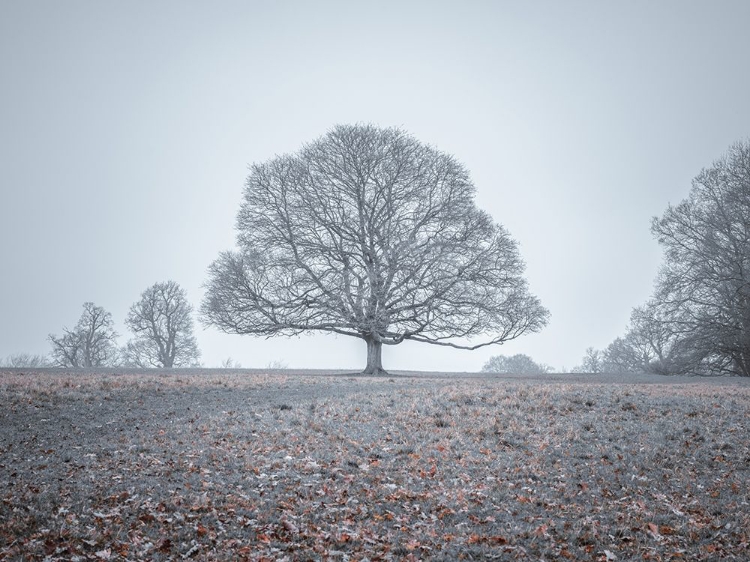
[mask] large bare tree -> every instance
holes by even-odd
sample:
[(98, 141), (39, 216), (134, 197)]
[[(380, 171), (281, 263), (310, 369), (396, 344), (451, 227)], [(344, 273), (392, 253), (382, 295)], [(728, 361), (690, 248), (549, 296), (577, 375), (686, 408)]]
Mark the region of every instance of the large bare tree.
[(203, 321), (229, 333), (261, 335), (293, 335), (309, 331), (329, 332), (360, 338), (367, 344), (366, 374), (382, 373), (382, 344), (393, 345), (408, 340), (468, 349), (504, 342), (544, 327), (549, 314), (527, 288), (517, 246), (505, 229), (475, 207), (473, 185), (465, 168), (450, 156), (420, 142), (399, 129), (356, 125), (337, 127), (297, 152), (251, 166), (237, 223), (239, 251), (222, 253), (209, 269), (206, 296), (201, 308)]
[(712, 371), (745, 376), (750, 376), (750, 141), (734, 144), (722, 158), (704, 170), (695, 178), (688, 198), (675, 206), (670, 206), (661, 218), (653, 220), (652, 230), (665, 249), (665, 261), (657, 283), (657, 298), (672, 332), (689, 339), (697, 369), (705, 367)]
[(126, 324), (135, 336), (124, 348), (123, 353), (126, 364), (142, 368), (155, 367), (173, 368), (197, 365), (200, 354), (193, 332), (192, 308), (187, 299), (185, 291), (173, 280), (161, 283), (157, 283), (145, 290), (142, 294), (140, 300), (133, 304), (126, 319)]
[(118, 357), (118, 352), (116, 344), (117, 334), (114, 329), (111, 314), (90, 301), (83, 304), (84, 310), (78, 322), (73, 330), (64, 328), (62, 336), (49, 335), (49, 340), (53, 346), (51, 356), (55, 366), (66, 367), (91, 367), (110, 366), (116, 364)]

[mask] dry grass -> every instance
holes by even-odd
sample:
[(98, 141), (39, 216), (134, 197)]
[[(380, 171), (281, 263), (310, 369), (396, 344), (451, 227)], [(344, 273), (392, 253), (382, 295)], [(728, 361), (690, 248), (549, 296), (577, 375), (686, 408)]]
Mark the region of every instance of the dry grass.
[(653, 379), (637, 385), (618, 383), (613, 378), (551, 377), (536, 380), (433, 376), (381, 378), (229, 372), (98, 374), (53, 372), (22, 374), (0, 372), (0, 396), (4, 405), (0, 441), (0, 559), (99, 560), (239, 559), (340, 560), (464, 559), (541, 560), (688, 560), (745, 559), (750, 538), (750, 441), (750, 387), (744, 380)]

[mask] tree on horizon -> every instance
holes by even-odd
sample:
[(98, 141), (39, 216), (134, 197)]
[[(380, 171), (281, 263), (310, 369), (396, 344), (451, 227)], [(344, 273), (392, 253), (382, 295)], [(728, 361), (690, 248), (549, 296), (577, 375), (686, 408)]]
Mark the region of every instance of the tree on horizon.
[(228, 333), (263, 336), (294, 335), (311, 331), (334, 333), (363, 339), (367, 348), (366, 374), (382, 374), (382, 345), (395, 345), (407, 340), (471, 350), (504, 342), (543, 328), (549, 313), (529, 291), (517, 245), (506, 230), (474, 205), (475, 188), (466, 169), (453, 157), (420, 142), (402, 130), (364, 125), (340, 125), (294, 154), (279, 156), (251, 167), (236, 225), (238, 251), (223, 252), (211, 266), (201, 313), (203, 322)]

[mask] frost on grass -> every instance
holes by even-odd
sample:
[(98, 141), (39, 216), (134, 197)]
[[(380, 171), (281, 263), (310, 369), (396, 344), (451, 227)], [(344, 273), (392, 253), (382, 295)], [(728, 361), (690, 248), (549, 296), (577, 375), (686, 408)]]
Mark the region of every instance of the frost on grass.
[(692, 560), (744, 559), (750, 539), (750, 445), (748, 439), (750, 387), (741, 382), (644, 385), (530, 382), (463, 378), (367, 378), (230, 374), (158, 377), (147, 375), (92, 376), (0, 374), (1, 423), (0, 428), (0, 559), (115, 560), (225, 559), (270, 560), (284, 559), (379, 560), (427, 559)]

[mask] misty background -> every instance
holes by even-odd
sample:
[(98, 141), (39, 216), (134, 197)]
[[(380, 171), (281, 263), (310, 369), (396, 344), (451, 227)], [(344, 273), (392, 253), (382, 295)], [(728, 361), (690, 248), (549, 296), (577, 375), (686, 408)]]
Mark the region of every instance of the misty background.
[[(750, 137), (749, 3), (745, 1), (575, 2), (385, 2), (375, 5), (347, 2), (59, 2), (4, 0), (0, 10), (0, 357), (19, 352), (48, 353), (47, 335), (75, 325), (85, 300), (111, 311), (123, 344), (129, 336), (123, 322), (128, 310), (148, 285), (172, 279), (184, 287), (194, 308), (200, 304), (208, 265), (223, 251), (234, 247), (234, 225), (249, 164), (298, 149), (340, 122), (398, 126), (455, 157), (468, 168), (477, 188), (477, 205), (503, 224), (519, 243), (531, 289), (551, 312), (550, 325), (541, 332), (504, 345), (470, 352), (407, 342), (384, 350), (385, 369), (478, 371), (491, 355), (524, 353), (559, 370), (579, 363), (587, 346), (602, 348), (625, 331), (631, 309), (649, 297), (662, 255), (649, 230), (651, 217), (687, 196), (692, 177), (722, 155), (732, 142)], [(227, 335), (195, 325), (203, 364), (215, 367), (228, 356), (250, 368), (281, 360), (295, 368), (362, 368), (365, 345), (357, 339), (327, 335), (266, 339)]]

